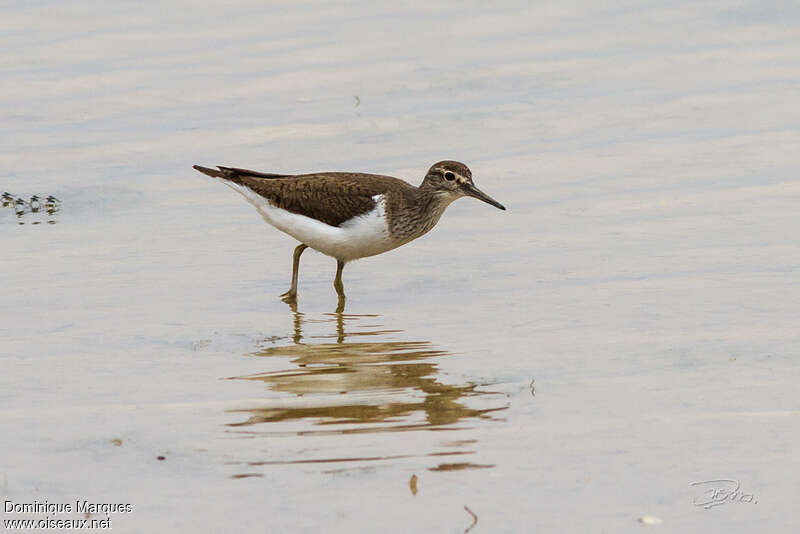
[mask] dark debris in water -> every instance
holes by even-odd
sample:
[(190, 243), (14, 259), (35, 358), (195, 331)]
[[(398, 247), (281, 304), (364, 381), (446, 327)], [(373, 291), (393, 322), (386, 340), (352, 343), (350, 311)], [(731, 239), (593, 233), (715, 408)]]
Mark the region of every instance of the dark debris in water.
[(57, 223), (56, 215), (61, 209), (61, 200), (52, 195), (41, 197), (35, 194), (29, 197), (16, 195), (7, 191), (0, 194), (0, 201), (3, 208), (13, 209), (19, 225), (23, 225), (27, 223), (37, 225), (42, 223), (53, 224)]
[(467, 513), (472, 517), (473, 521), (471, 525), (464, 531), (464, 534), (467, 534), (477, 525), (478, 521), (478, 517), (468, 506), (464, 505), (464, 508)]
[(462, 463), (442, 463), (435, 467), (428, 468), (429, 470), (434, 472), (441, 471), (456, 471), (468, 469), (483, 469), (496, 467), (492, 464), (477, 464), (466, 462)]

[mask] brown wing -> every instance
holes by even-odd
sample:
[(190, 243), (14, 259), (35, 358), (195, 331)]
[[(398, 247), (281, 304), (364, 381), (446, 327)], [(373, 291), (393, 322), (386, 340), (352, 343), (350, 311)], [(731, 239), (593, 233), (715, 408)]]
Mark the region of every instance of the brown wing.
[(241, 183), (267, 199), (274, 205), (280, 208), (316, 219), (332, 226), (339, 226), (354, 217), (368, 213), (377, 207), (374, 196), (386, 193), (386, 185), (374, 180), (372, 176), (346, 173), (318, 173), (320, 174), (302, 175), (284, 179), (262, 179), (243, 177)]
[(328, 172), (300, 175), (286, 175), (260, 172), (228, 167), (219, 167), (219, 171), (198, 166), (193, 167), (200, 172), (245, 186), (271, 202), (274, 206), (321, 221), (332, 226), (339, 226), (354, 217), (368, 213), (376, 207), (375, 195), (402, 195), (410, 185), (397, 178), (386, 176), (360, 173)]
[(200, 172), (245, 186), (268, 200), (277, 207), (316, 219), (332, 226), (339, 226), (351, 218), (371, 212), (376, 207), (375, 195), (386, 194), (390, 195), (402, 191), (410, 186), (405, 182), (394, 177), (357, 173), (328, 172), (302, 175), (285, 175), (266, 173), (226, 167), (219, 167), (219, 171), (198, 166), (193, 167)]

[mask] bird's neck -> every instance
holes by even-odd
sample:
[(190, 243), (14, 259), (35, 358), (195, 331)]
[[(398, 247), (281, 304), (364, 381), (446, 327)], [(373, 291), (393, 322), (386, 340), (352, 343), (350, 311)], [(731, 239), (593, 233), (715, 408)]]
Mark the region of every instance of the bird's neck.
[(449, 204), (455, 199), (451, 196), (425, 188), (423, 183), (413, 194), (406, 198), (403, 208), (404, 216), (395, 221), (393, 232), (395, 236), (405, 241), (414, 239), (423, 235), (432, 229), (437, 223)]
[(423, 191), (417, 204), (420, 215), (430, 222), (430, 226), (426, 231), (433, 227), (438, 221), (441, 216), (449, 205), (455, 198), (448, 194), (440, 192), (433, 192)]

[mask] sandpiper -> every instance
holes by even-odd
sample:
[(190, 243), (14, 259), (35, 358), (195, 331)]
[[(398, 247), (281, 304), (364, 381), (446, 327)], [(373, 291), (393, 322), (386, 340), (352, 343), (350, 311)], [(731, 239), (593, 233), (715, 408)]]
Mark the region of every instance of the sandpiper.
[(462, 162), (442, 161), (431, 166), (418, 188), (395, 177), (362, 173), (330, 172), (296, 175), (266, 173), (220, 166), (216, 170), (196, 165), (193, 168), (226, 184), (244, 196), (269, 224), (300, 241), (294, 252), (291, 288), (281, 296), (288, 303), (296, 300), (300, 256), (307, 247), (337, 259), (337, 269), (334, 284), (341, 306), (344, 301), (342, 271), (347, 262), (389, 251), (422, 236), (433, 228), (449, 204), (460, 197), (471, 196), (505, 211), (505, 207), (478, 189), (473, 183), (471, 171)]
[(32, 212), (38, 212), (41, 207), (41, 199), (36, 195), (32, 195), (29, 200), (28, 204)]
[(16, 215), (19, 216), (25, 214), (27, 208), (26, 207), (26, 202), (20, 198), (17, 198), (14, 202), (14, 206)]

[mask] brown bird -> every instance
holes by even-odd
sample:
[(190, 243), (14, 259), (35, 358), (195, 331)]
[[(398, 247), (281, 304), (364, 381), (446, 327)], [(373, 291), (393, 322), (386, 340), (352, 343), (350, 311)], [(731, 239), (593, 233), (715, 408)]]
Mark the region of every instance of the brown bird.
[(274, 174), (220, 166), (217, 170), (195, 165), (194, 169), (221, 181), (243, 195), (271, 225), (300, 241), (294, 252), (291, 288), (281, 297), (288, 302), (296, 301), (300, 255), (309, 247), (338, 260), (334, 285), (342, 308), (345, 298), (341, 273), (347, 262), (389, 251), (422, 236), (433, 228), (449, 204), (460, 197), (471, 196), (505, 211), (505, 207), (481, 191), (474, 185), (471, 172), (465, 164), (454, 161), (441, 161), (430, 167), (419, 188), (395, 177), (361, 173), (329, 172), (299, 175)]

